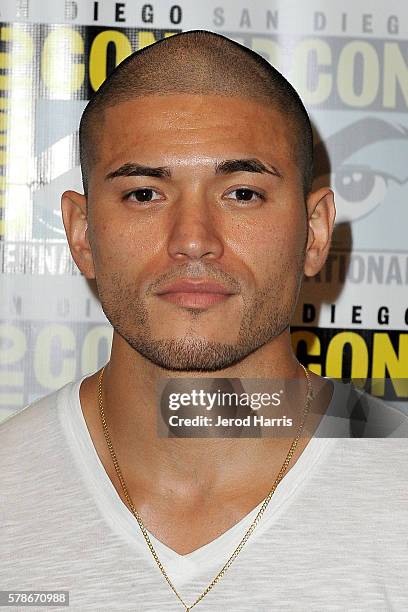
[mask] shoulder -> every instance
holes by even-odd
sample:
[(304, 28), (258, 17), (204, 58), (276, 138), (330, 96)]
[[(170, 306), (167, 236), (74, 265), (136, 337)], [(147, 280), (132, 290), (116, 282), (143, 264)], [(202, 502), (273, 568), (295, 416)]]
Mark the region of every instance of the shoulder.
[(331, 408), (331, 416), (338, 417), (348, 422), (348, 436), (352, 438), (397, 438), (404, 439), (408, 438), (408, 415), (401, 409), (365, 392), (352, 385), (333, 380), (335, 391)]
[(332, 445), (332, 452), (328, 459), (330, 476), (333, 481), (339, 483), (360, 500), (369, 499), (374, 503), (378, 503), (378, 491), (380, 490), (400, 505), (408, 503), (408, 473), (404, 468), (408, 458), (408, 416), (401, 410), (351, 385), (332, 379), (334, 387), (333, 399), (328, 410), (329, 417), (332, 427), (327, 427), (325, 431), (329, 431), (328, 437), (336, 438)]
[(348, 407), (350, 418), (351, 437), (408, 438), (408, 415), (401, 410), (391, 405), (386, 403), (380, 399), (362, 391), (352, 388), (349, 398)]
[(33, 402), (7, 418), (0, 425), (0, 461), (3, 466), (17, 456), (24, 457), (28, 460), (31, 455), (38, 450), (40, 444), (44, 447), (50, 444), (60, 431), (58, 410), (61, 405), (66, 404), (75, 382), (71, 382), (57, 390)]

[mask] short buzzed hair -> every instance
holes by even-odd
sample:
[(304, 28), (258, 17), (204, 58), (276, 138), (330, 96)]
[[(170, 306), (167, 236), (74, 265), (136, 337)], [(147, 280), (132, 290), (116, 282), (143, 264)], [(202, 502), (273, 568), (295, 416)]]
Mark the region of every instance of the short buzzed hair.
[(200, 94), (212, 94), (247, 98), (268, 105), (282, 113), (289, 123), (294, 136), (293, 149), (303, 185), (304, 195), (310, 191), (313, 177), (313, 136), (311, 124), (306, 110), (297, 92), (283, 76), (261, 56), (246, 47), (221, 35), (203, 30), (192, 30), (171, 36), (133, 53), (117, 66), (90, 100), (83, 113), (79, 127), (80, 159), (84, 191), (87, 195), (90, 169), (96, 158), (97, 148), (97, 139), (103, 119), (104, 110), (121, 102), (150, 95), (165, 95), (177, 93)]

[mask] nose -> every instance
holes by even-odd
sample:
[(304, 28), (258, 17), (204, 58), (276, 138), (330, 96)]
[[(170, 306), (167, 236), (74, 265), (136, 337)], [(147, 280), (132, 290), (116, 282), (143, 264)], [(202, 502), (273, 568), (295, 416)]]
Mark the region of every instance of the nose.
[(168, 252), (170, 257), (178, 261), (193, 259), (202, 259), (202, 258), (214, 260), (220, 258), (224, 251), (223, 242), (221, 237), (216, 228), (217, 223), (214, 217), (214, 211), (210, 211), (208, 202), (201, 198), (193, 197), (189, 201), (179, 202), (177, 206), (173, 208), (174, 214), (168, 242)]

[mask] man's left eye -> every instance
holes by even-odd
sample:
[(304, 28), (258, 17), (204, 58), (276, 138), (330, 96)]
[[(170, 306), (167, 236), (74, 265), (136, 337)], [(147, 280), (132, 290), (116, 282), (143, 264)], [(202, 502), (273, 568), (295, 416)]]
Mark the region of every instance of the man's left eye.
[(134, 201), (142, 203), (154, 201), (160, 199), (160, 194), (155, 190), (151, 188), (142, 188), (135, 190), (128, 194), (127, 199), (131, 201)]
[(254, 190), (247, 188), (238, 188), (228, 193), (227, 196), (234, 200), (238, 201), (243, 202), (255, 201), (259, 199), (264, 199), (264, 196), (260, 193)]

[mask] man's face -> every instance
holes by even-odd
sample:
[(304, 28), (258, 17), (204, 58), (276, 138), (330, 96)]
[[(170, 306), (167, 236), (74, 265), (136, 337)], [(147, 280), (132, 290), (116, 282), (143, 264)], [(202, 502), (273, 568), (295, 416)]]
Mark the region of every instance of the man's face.
[[(307, 224), (301, 178), (296, 163), (290, 125), (279, 112), (243, 98), (177, 94), (135, 99), (107, 109), (101, 129), (96, 160), (91, 170), (88, 197), (88, 237), (92, 250), (95, 275), (103, 310), (115, 329), (131, 347), (156, 364), (167, 369), (215, 371), (233, 365), (261, 346), (279, 337), (291, 320), (303, 271)], [(214, 285), (205, 287), (205, 280)]]

